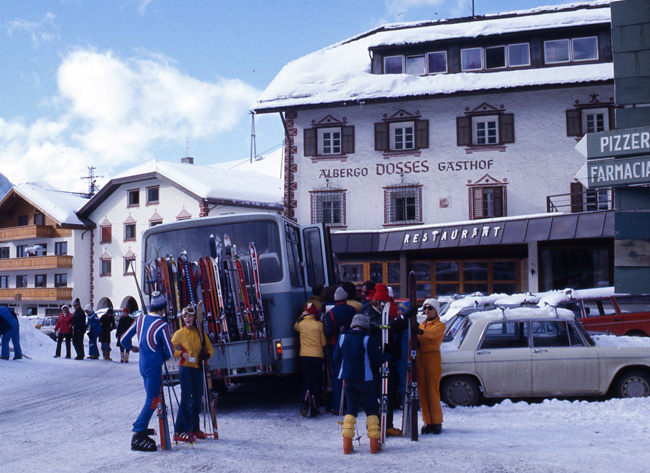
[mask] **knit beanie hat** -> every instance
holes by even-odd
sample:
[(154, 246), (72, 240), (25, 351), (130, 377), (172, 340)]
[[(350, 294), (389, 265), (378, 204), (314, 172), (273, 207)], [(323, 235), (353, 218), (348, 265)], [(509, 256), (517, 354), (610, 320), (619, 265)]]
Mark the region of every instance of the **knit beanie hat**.
[(377, 284), (375, 287), (375, 292), (374, 292), (372, 300), (383, 302), (389, 302), (390, 300), (387, 287), (383, 284)]
[(351, 323), (350, 328), (359, 328), (367, 332), (369, 331), (370, 325), (369, 319), (366, 315), (362, 314), (356, 314), (353, 318)]
[(441, 314), (440, 313), (440, 306), (439, 302), (436, 299), (432, 298), (431, 298), (424, 300), (423, 307), (428, 305), (433, 307), (435, 310), (437, 315)]
[(315, 305), (312, 303), (308, 303), (303, 312), (303, 315), (314, 315), (317, 313), (317, 309)]
[(337, 301), (343, 301), (347, 300), (348, 296), (348, 294), (342, 287), (338, 287), (335, 292), (334, 296), (334, 300)]
[(88, 312), (92, 312), (92, 308), (90, 304), (87, 304), (84, 309), (84, 311)]
[(158, 291), (154, 291), (152, 294), (152, 297), (150, 305), (150, 311), (158, 311), (162, 310), (166, 308), (167, 304), (166, 298)]

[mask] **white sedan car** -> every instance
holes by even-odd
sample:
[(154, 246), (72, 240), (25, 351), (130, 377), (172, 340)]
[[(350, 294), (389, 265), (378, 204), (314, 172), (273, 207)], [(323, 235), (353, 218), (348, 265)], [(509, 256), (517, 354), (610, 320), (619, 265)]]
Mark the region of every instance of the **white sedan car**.
[(606, 342), (598, 337), (594, 340), (575, 319), (573, 312), (561, 309), (556, 311), (550, 308), (529, 308), (498, 309), (459, 314), (447, 322), (447, 332), (441, 348), (442, 362), (441, 399), (450, 407), (477, 405), (483, 396), (487, 398), (577, 396), (594, 396), (610, 394), (620, 397), (641, 397), (650, 395), (650, 341), (640, 341), (632, 337), (611, 337)]

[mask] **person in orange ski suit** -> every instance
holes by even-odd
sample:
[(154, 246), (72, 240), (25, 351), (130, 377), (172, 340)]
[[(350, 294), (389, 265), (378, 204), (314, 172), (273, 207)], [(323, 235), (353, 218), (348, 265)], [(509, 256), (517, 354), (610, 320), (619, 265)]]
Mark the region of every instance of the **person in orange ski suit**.
[(424, 301), (423, 307), (426, 320), (419, 325), (417, 357), (417, 384), (422, 417), (424, 424), (421, 430), (421, 435), (432, 434), (441, 434), (443, 417), (440, 399), (440, 384), (442, 369), (440, 348), (445, 332), (445, 324), (441, 322), (438, 316), (440, 305), (436, 299), (430, 298)]

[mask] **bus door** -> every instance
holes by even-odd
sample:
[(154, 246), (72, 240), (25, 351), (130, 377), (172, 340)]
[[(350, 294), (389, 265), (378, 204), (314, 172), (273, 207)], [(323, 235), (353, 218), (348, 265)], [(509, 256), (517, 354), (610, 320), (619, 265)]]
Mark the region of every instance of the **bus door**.
[(336, 284), (338, 279), (335, 272), (334, 257), (332, 250), (329, 230), (321, 224), (301, 226), (301, 233), (304, 267), (305, 280), (310, 288), (317, 284), (322, 284), (324, 287)]

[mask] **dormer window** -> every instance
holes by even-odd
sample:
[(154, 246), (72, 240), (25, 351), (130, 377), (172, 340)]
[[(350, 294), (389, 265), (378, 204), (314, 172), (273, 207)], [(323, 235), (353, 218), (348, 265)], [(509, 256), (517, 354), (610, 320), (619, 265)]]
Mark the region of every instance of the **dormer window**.
[(439, 51), (427, 53), (428, 74), (446, 73), (448, 70), (447, 55), (447, 51)]
[(403, 74), (403, 56), (399, 56), (390, 56), (384, 58), (384, 74)]
[(572, 62), (577, 62), (594, 60), (598, 60), (598, 40), (596, 36), (590, 37), (567, 39), (552, 40), (544, 42), (544, 59), (546, 64), (554, 64)]
[(530, 48), (528, 43), (517, 43), (515, 44), (503, 45), (481, 48), (482, 47), (475, 48), (461, 49), (461, 71), (468, 71), (489, 70), (530, 66)]
[(425, 55), (416, 55), (414, 56), (406, 56), (406, 73), (414, 75), (425, 75)]

